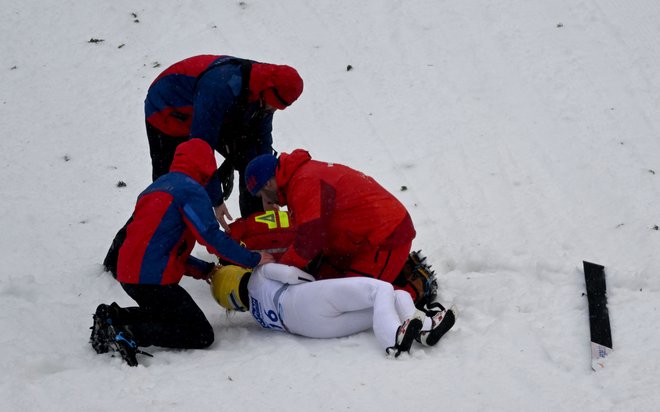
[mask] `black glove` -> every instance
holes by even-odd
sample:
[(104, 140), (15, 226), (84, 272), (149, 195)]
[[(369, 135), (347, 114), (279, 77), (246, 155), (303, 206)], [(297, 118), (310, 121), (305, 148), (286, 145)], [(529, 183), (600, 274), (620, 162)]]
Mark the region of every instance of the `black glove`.
[(233, 190), (234, 182), (234, 168), (232, 164), (229, 160), (225, 160), (217, 170), (217, 175), (220, 181), (223, 193), (223, 199), (227, 200)]

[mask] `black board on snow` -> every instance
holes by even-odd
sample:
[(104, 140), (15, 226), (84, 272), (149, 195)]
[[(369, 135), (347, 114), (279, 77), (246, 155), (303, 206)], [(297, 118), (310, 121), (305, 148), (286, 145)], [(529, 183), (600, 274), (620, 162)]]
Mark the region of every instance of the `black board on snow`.
[(604, 266), (586, 261), (583, 261), (585, 280), (587, 292), (591, 341), (592, 365), (592, 370), (597, 371), (605, 367), (605, 360), (612, 350), (612, 340), (607, 302), (606, 284), (605, 279)]

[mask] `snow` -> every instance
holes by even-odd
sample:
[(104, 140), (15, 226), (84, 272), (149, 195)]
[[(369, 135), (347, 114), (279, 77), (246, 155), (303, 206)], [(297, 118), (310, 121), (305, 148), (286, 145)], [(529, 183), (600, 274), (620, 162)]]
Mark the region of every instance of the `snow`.
[[(0, 110), (1, 138), (0, 284), (0, 411), (13, 411), (336, 410), (367, 411), (431, 410), (655, 410), (660, 399), (660, 358), (657, 354), (660, 292), (660, 207), (660, 93), (660, 3), (653, 1), (582, 0), (421, 1), (367, 0), (358, 2), (283, 0), (208, 1), (43, 1), (5, 1), (0, 14)], [(137, 195), (151, 180), (142, 106), (147, 87), (160, 70), (180, 59), (202, 53), (228, 54), (297, 67), (306, 83), (301, 100), (275, 116), (274, 139), (279, 152), (304, 147), (317, 159), (347, 164), (375, 177), (407, 206), (419, 231), (413, 246), (428, 255), (440, 279), (440, 301), (459, 307), (457, 324), (434, 349), (415, 346), (410, 357), (386, 360), (370, 331), (343, 339), (313, 340), (262, 330), (246, 313), (227, 316), (213, 300), (205, 283), (186, 278), (183, 284), (203, 309), (216, 331), (216, 342), (209, 350), (183, 351), (150, 348), (155, 358), (143, 358), (135, 369), (108, 355), (97, 355), (88, 343), (92, 312), (100, 302), (133, 303), (100, 265), (111, 239), (131, 213)], [(606, 266), (614, 351), (605, 370), (592, 373), (582, 259)], [(229, 210), (238, 215), (237, 196), (231, 197)], [(197, 257), (210, 259), (204, 250), (196, 250)]]

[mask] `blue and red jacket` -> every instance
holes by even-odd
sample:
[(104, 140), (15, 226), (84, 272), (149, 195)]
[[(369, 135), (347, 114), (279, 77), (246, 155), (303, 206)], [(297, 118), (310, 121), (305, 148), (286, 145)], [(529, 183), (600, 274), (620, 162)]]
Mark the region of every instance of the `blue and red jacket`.
[[(272, 153), (272, 127), (273, 113), (265, 110), (259, 100), (260, 94), (271, 86), (267, 76), (258, 75), (264, 71), (276, 66), (230, 56), (200, 55), (185, 59), (169, 67), (156, 78), (149, 88), (145, 102), (145, 121), (168, 136), (198, 138), (202, 139), (232, 163), (235, 169), (242, 173), (248, 161), (260, 154)], [(222, 194), (219, 182), (213, 182), (209, 191), (214, 205), (221, 204)], [(258, 74), (253, 75), (253, 66)]]
[(178, 146), (169, 173), (159, 178), (139, 195), (132, 219), (128, 225), (126, 238), (119, 251), (117, 279), (122, 283), (139, 284), (174, 284), (179, 282), (184, 274), (194, 274), (207, 269), (209, 264), (189, 255), (197, 242), (205, 246), (209, 252), (240, 266), (251, 268), (257, 265), (260, 260), (260, 254), (244, 249), (221, 231), (212, 210), (211, 201), (203, 187), (217, 168), (212, 148), (200, 139), (192, 139)]

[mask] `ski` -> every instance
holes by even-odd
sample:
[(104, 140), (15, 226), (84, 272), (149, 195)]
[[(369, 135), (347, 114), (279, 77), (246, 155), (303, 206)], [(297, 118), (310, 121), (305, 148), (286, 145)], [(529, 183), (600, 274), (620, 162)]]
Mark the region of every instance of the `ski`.
[(612, 350), (612, 340), (607, 302), (606, 285), (605, 279), (604, 266), (589, 262), (583, 261), (585, 279), (587, 294), (589, 313), (589, 320), (591, 340), (592, 370), (597, 371), (605, 367), (605, 363), (608, 356)]

